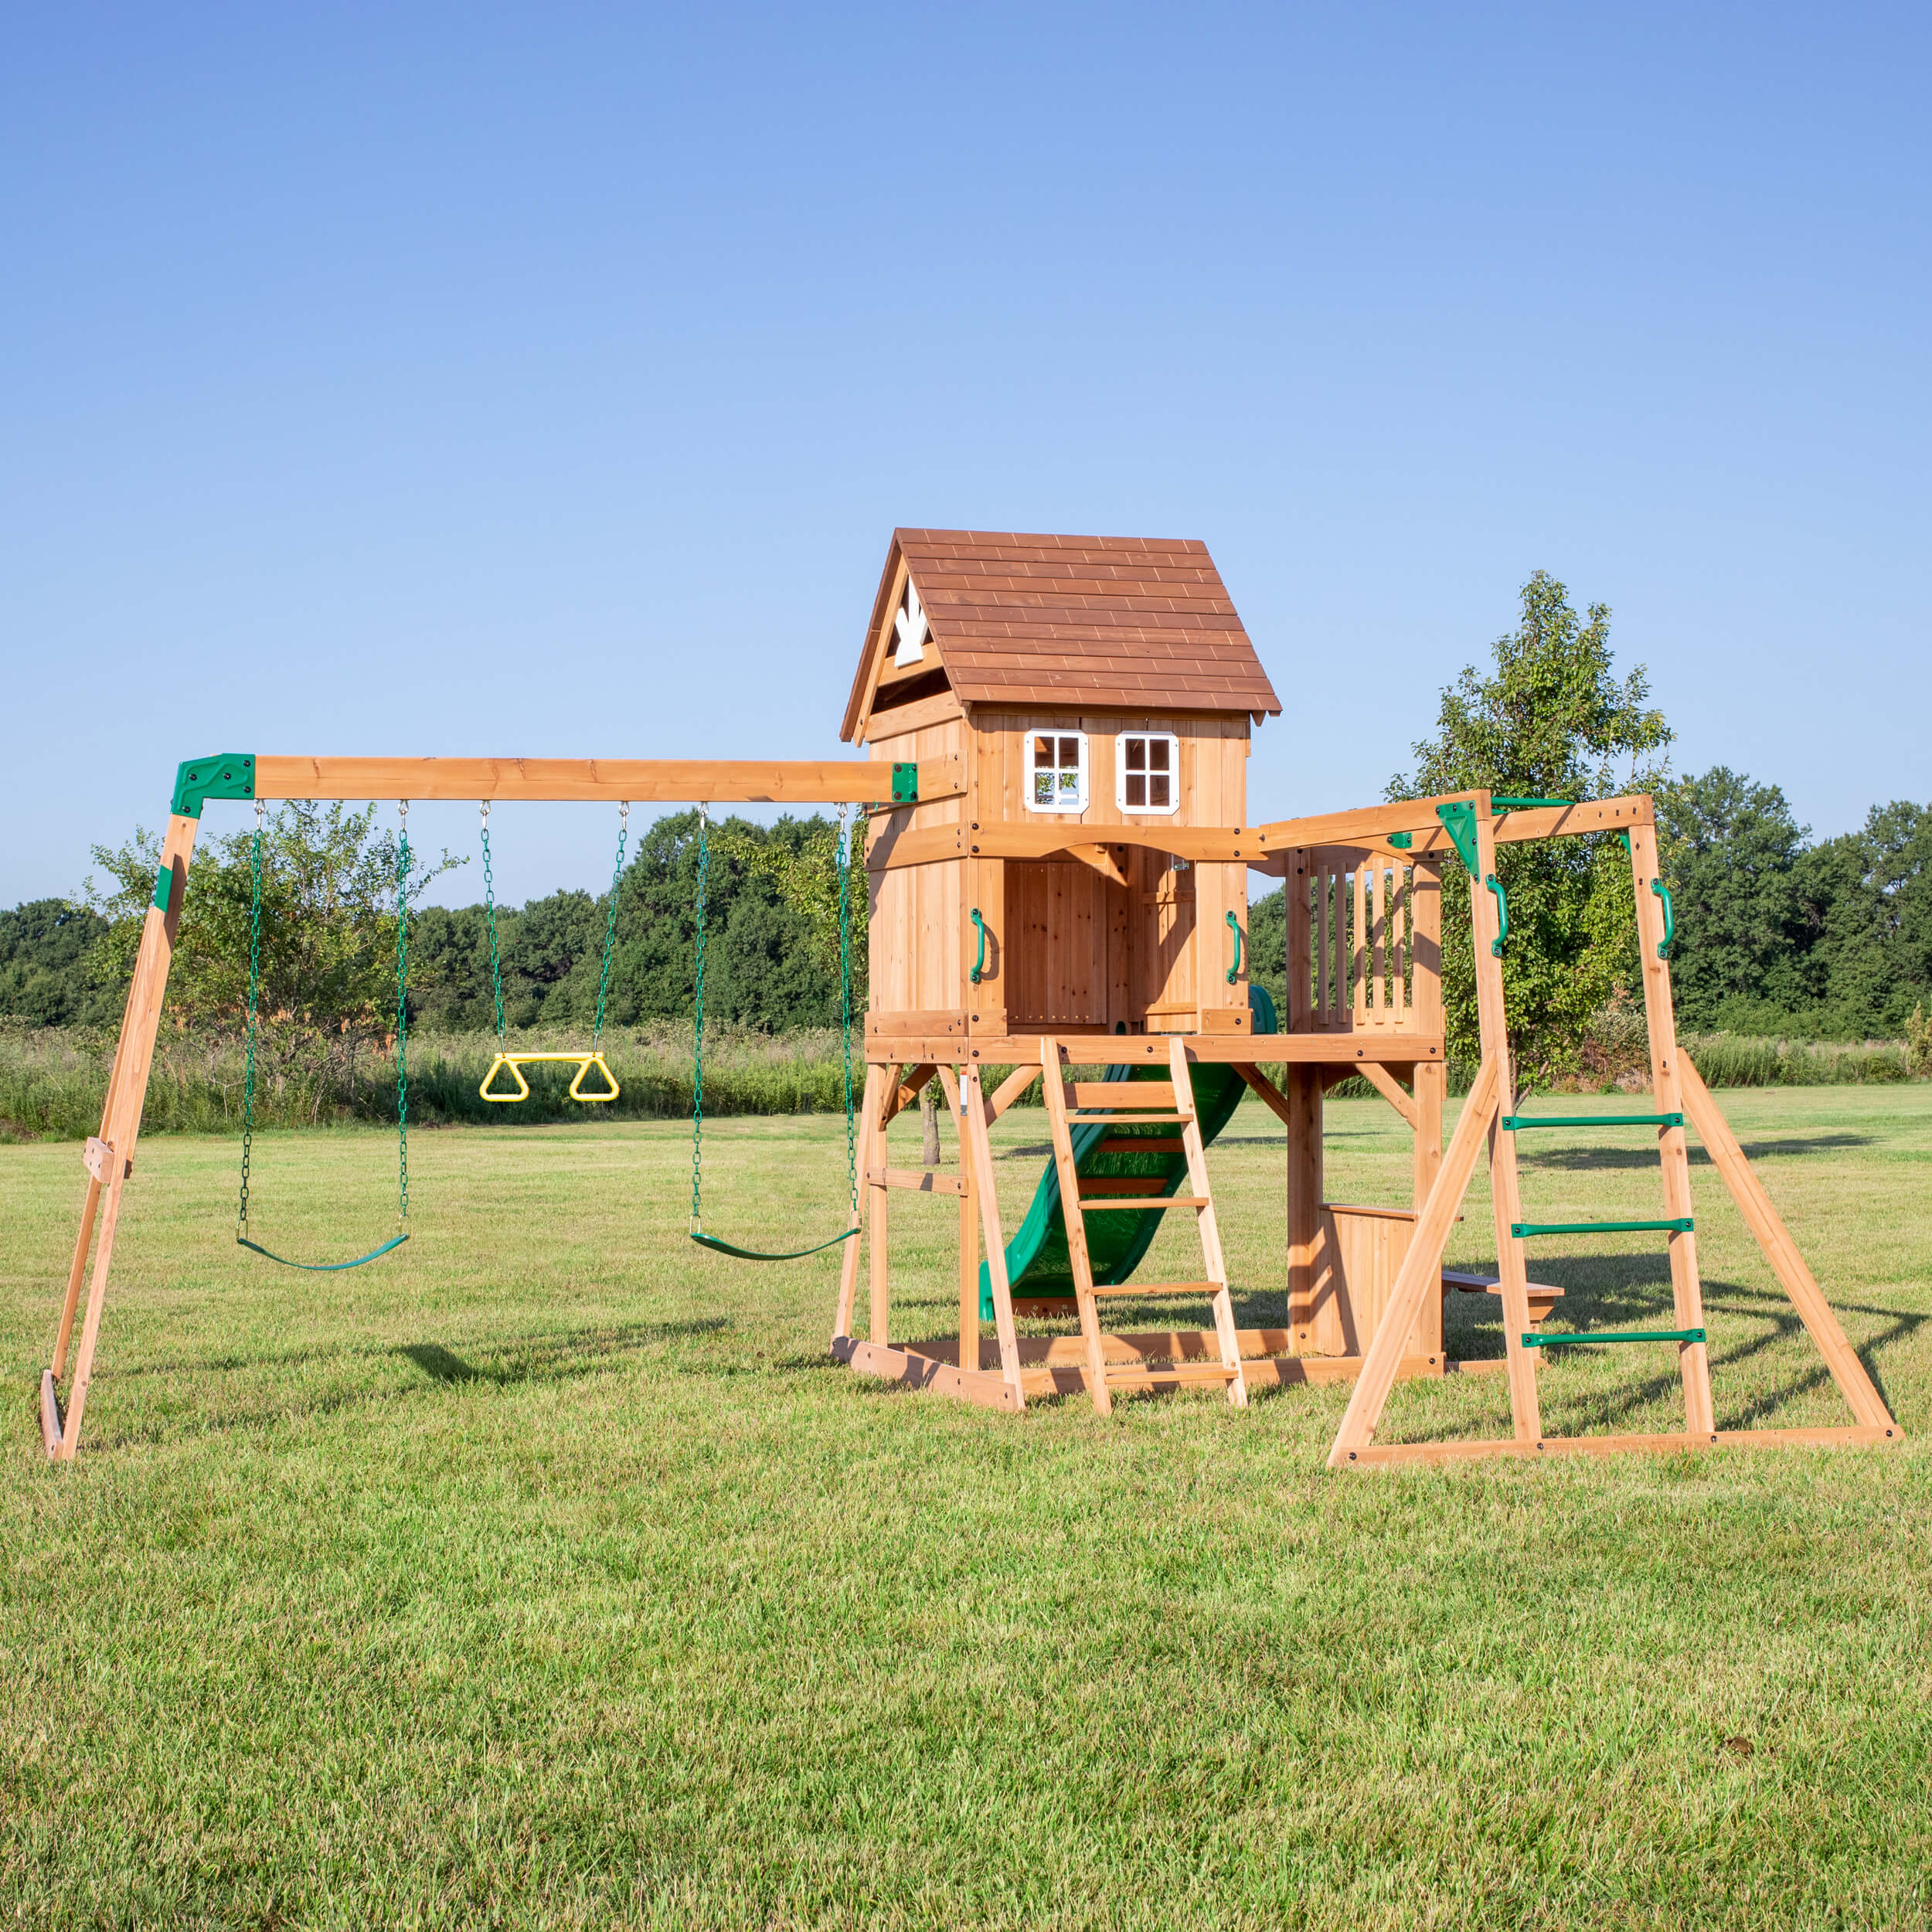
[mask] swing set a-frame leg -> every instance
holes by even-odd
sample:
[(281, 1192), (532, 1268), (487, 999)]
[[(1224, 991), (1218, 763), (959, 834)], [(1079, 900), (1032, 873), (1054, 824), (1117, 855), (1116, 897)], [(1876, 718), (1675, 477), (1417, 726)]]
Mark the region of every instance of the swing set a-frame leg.
[[(78, 1451), (126, 1182), (131, 1168), (198, 822), (193, 816), (172, 815), (163, 844), (155, 898), (146, 914), (98, 1137), (87, 1151), (90, 1170), (54, 1350), (41, 1381), (41, 1416), (44, 1444), (49, 1458), (71, 1461)], [(69, 1396), (63, 1413), (57, 1387), (66, 1369), (96, 1219), (100, 1225)]]

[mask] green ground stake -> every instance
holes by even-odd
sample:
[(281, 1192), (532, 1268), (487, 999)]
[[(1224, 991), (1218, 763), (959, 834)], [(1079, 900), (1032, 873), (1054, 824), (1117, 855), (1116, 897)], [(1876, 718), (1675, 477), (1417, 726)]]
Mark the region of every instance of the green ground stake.
[(1550, 1223), (1512, 1223), (1511, 1233), (1517, 1239), (1538, 1236), (1660, 1231), (1671, 1233), (1693, 1232), (1694, 1219), (1689, 1216), (1665, 1219)]
[(1515, 1131), (1528, 1128), (1630, 1126), (1682, 1127), (1685, 1116), (1679, 1111), (1658, 1114), (1598, 1116), (1536, 1117), (1515, 1114), (1505, 1115), (1499, 1122), (1504, 1131)]
[(1573, 1345), (1594, 1345), (1622, 1343), (1672, 1342), (1702, 1343), (1707, 1338), (1704, 1328), (1675, 1331), (1635, 1332), (1594, 1334), (1523, 1334), (1521, 1338), (1522, 1345), (1527, 1347), (1554, 1347)]

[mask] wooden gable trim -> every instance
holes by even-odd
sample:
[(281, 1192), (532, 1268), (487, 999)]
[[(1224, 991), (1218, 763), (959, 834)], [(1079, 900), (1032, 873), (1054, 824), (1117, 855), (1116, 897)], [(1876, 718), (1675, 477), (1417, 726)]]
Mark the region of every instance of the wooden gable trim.
[(866, 741), (882, 689), (940, 670), (947, 678), (947, 689), (899, 708), (889, 720), (889, 730), (896, 733), (963, 714), (938, 637), (929, 623), (925, 662), (898, 671), (889, 666), (894, 620), (911, 573), (895, 536), (889, 553), (841, 733), (842, 741)]

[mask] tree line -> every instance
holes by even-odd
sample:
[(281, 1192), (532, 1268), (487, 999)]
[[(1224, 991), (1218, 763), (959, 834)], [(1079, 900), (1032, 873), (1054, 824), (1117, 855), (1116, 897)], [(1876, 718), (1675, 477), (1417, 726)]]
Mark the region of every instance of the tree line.
[[(1859, 830), (1814, 842), (1777, 787), (1723, 767), (1674, 779), (1666, 762), (1672, 735), (1639, 666), (1619, 678), (1612, 668), (1607, 607), (1575, 610), (1563, 584), (1539, 572), (1522, 588), (1519, 624), (1441, 693), (1436, 729), (1386, 788), (1391, 799), (1485, 787), (1499, 794), (1585, 798), (1640, 790), (1656, 794), (1663, 870), (1676, 906), (1674, 995), (1682, 1029), (1825, 1040), (1917, 1036), (1932, 997), (1932, 808), (1903, 801), (1873, 807)], [(287, 1051), (345, 1056), (393, 1031), (396, 846), (369, 812), (291, 803), (269, 814), (264, 825), (262, 919), (257, 934), (264, 1020)], [(1614, 835), (1500, 847), (1497, 862), (1511, 910), (1504, 971), (1512, 1042), (1532, 1081), (1587, 1070), (1594, 1043), (1640, 998), (1629, 862)], [(838, 1022), (840, 919), (837, 828), (820, 816), (760, 826), (731, 818), (709, 829), (706, 1013), (738, 1026), (773, 1032)], [(95, 849), (104, 883), (0, 913), (0, 1014), (32, 1026), (109, 1027), (117, 1020), (159, 852), (154, 835), (142, 832), (120, 849)], [(699, 818), (690, 811), (665, 815), (646, 829), (618, 884), (607, 1014), (618, 1026), (688, 1016), (693, 1010)], [(495, 912), (505, 1025), (583, 1030), (595, 1019), (611, 910), (609, 896), (566, 890)], [(252, 833), (206, 838), (196, 852), (169, 998), (177, 1022), (216, 1032), (236, 1028), (244, 1008), (253, 891)], [(467, 860), (417, 853), (408, 867), (411, 1026), (449, 1034), (493, 1031), (498, 1021), (486, 907), (421, 904), (429, 884)], [(1445, 1004), (1451, 1058), (1477, 1057), (1467, 880), (1451, 865), (1444, 900)], [(1279, 889), (1250, 909), (1254, 976), (1283, 995), (1286, 901)], [(856, 876), (850, 906), (855, 1007), (864, 1005), (865, 895)]]

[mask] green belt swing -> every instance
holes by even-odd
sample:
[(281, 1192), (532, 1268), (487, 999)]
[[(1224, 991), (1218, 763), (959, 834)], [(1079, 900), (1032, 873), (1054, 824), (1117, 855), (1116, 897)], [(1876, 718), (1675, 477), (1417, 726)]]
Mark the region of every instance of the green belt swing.
[(248, 1237), (255, 1061), (259, 993), (262, 877), (262, 825), (265, 807), (258, 801), (251, 861), (251, 898), (243, 1146), (236, 1244), (281, 1265), (310, 1272), (341, 1272), (366, 1264), (407, 1242), (408, 1186), (406, 1161), (408, 922), (407, 892), (410, 856), (406, 834), (407, 801), (399, 804), (402, 826), (396, 858), (396, 1054), (399, 1128), (399, 1222), (401, 1231), (371, 1251), (348, 1261), (326, 1264), (310, 1264), (287, 1260)]
[(702, 1247), (734, 1258), (767, 1263), (802, 1258), (850, 1240), (859, 1233), (851, 1032), (850, 893), (851, 845), (847, 808), (839, 808), (839, 891), (842, 1020), (849, 1186), (852, 1225), (826, 1240), (798, 1250), (777, 1252), (752, 1250), (704, 1233), (701, 1210), (705, 964), (709, 855), (707, 807), (699, 805), (698, 879), (696, 910), (693, 1151), (691, 1219), (688, 1238)]

